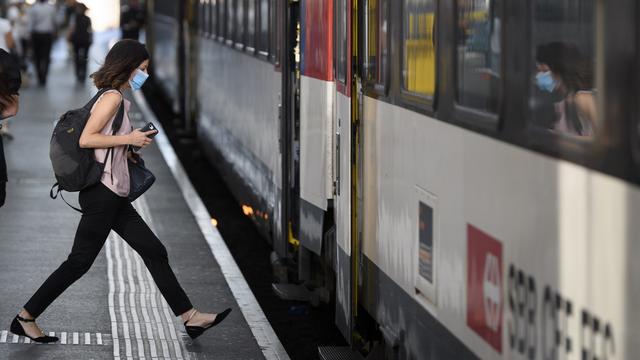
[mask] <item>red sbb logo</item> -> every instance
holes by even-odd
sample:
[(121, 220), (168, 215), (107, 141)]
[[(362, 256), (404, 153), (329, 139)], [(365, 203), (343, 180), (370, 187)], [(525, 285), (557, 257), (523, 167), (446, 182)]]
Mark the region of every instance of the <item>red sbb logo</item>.
[(503, 284), (502, 244), (495, 239), (471, 225), (468, 225), (467, 234), (467, 325), (488, 343), (498, 352), (502, 353)]

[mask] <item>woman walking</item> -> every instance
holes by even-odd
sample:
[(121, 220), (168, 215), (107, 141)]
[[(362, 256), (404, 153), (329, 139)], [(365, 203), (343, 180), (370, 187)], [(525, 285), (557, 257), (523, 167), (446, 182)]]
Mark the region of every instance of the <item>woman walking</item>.
[(82, 85), (86, 80), (87, 62), (89, 50), (93, 40), (93, 32), (90, 18), (86, 14), (88, 7), (80, 2), (75, 5), (75, 13), (69, 34), (69, 40), (73, 46), (74, 54), (74, 59), (77, 82)]
[[(202, 313), (193, 308), (192, 304), (177, 280), (169, 264), (166, 249), (135, 210), (127, 198), (130, 184), (127, 162), (131, 155), (128, 151), (129, 146), (145, 147), (153, 141), (148, 136), (155, 131), (142, 132), (138, 129), (132, 131), (130, 122), (127, 114), (130, 104), (121, 94), (127, 88), (138, 90), (147, 78), (149, 56), (145, 46), (134, 40), (121, 40), (110, 50), (101, 69), (91, 75), (98, 89), (110, 88), (97, 101), (92, 108), (91, 115), (80, 138), (80, 148), (94, 148), (96, 160), (105, 163), (105, 169), (100, 183), (79, 192), (79, 202), (83, 210), (71, 252), (66, 261), (50, 275), (14, 319), (10, 328), (12, 333), (26, 336), (35, 341), (45, 343), (58, 341), (58, 337), (46, 336), (35, 323), (35, 319), (61, 294), (73, 283), (88, 271), (112, 230), (119, 234), (142, 258), (165, 299), (176, 316), (181, 316), (189, 337), (196, 338), (206, 330), (218, 324), (230, 313), (231, 308), (217, 314)], [(122, 102), (125, 110), (121, 128), (112, 136), (112, 126)], [(112, 148), (110, 161), (105, 161), (109, 148)]]

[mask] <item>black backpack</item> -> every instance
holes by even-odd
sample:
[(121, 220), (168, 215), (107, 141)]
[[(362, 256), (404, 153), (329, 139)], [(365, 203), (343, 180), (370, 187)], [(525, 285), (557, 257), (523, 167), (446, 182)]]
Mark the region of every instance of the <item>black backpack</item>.
[[(50, 157), (57, 182), (52, 187), (50, 191), (50, 197), (55, 200), (62, 190), (70, 192), (76, 192), (96, 184), (100, 181), (104, 171), (105, 163), (101, 163), (95, 160), (93, 148), (80, 148), (79, 139), (90, 116), (91, 110), (98, 98), (111, 88), (99, 89), (97, 94), (82, 108), (71, 110), (62, 115), (54, 128), (50, 144)], [(124, 109), (124, 99), (120, 105), (115, 119), (112, 125), (112, 136), (116, 133), (123, 123)], [(113, 148), (109, 148), (105, 158), (106, 162), (112, 154)], [(66, 203), (76, 211), (82, 211)], [(57, 191), (53, 190), (57, 187)]]
[(75, 44), (87, 46), (91, 44), (93, 39), (93, 35), (90, 18), (85, 15), (80, 14), (76, 14), (76, 17), (74, 31), (70, 37), (71, 43)]

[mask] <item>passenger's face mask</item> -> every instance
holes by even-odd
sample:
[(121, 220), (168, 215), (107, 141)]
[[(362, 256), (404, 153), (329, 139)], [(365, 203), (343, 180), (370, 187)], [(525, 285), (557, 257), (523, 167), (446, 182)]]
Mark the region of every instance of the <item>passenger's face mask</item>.
[(549, 92), (553, 92), (555, 89), (557, 85), (557, 81), (552, 77), (551, 71), (547, 71), (545, 72), (539, 72), (536, 76), (536, 83), (539, 89), (545, 91)]
[(132, 90), (137, 90), (141, 89), (142, 86), (149, 76), (148, 74), (139, 69), (136, 69), (133, 77), (130, 81), (129, 79), (129, 84)]

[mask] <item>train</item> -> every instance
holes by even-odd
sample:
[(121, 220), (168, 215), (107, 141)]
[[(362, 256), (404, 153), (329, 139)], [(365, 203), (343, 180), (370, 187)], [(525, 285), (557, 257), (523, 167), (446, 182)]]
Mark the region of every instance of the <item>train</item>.
[(525, 0), (147, 0), (147, 37), (157, 82), (180, 119), (179, 126), (194, 135), (272, 247), (275, 257), (295, 265), (295, 276), (273, 286), (285, 298), (304, 292), (310, 300), (335, 303), (334, 322), (355, 355), (391, 359), (633, 359), (640, 346), (640, 263), (640, 223), (636, 220), (640, 210), (639, 68), (638, 3), (633, 0)]

